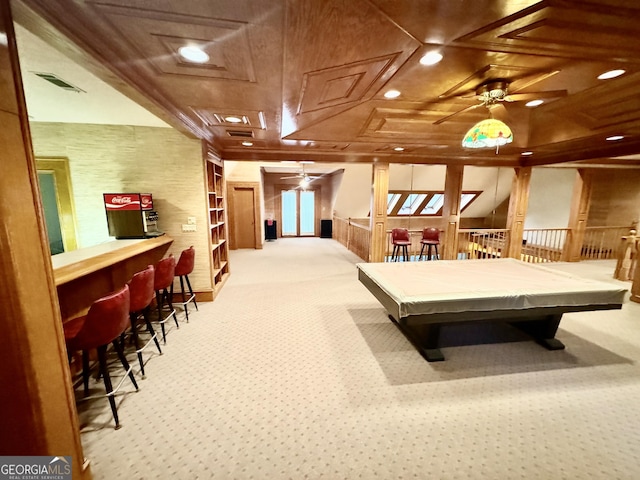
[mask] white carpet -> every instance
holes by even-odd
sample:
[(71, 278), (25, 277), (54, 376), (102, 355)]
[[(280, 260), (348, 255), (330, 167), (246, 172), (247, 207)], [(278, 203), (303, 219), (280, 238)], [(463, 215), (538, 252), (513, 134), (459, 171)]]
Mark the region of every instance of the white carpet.
[[(333, 240), (312, 238), (268, 241), (262, 250), (231, 251), (231, 276), (214, 302), (201, 305), (180, 328), (170, 330), (164, 356), (145, 351), (147, 378), (139, 381), (140, 391), (119, 396), (122, 429), (114, 431), (106, 398), (81, 404), (82, 439), (95, 479), (554, 479), (640, 479), (640, 304), (626, 303), (621, 311), (590, 312), (564, 315), (557, 337), (567, 345), (564, 351), (549, 351), (506, 327), (490, 326), (444, 332), (446, 362), (427, 364), (390, 321), (378, 301), (358, 282), (355, 266), (359, 259)], [(610, 282), (614, 263), (607, 261), (553, 266)], [(91, 385), (98, 392), (101, 384)]]

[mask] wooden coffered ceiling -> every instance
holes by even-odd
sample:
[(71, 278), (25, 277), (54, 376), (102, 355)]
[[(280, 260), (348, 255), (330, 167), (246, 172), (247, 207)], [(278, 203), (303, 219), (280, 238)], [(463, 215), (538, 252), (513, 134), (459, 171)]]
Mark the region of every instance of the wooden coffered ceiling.
[[(15, 20), (181, 131), (210, 142), (225, 160), (313, 160), (329, 162), (369, 162), (376, 161), (486, 165), (539, 165), (569, 162), (640, 165), (640, 107), (640, 4), (635, 0), (477, 0), (471, 1), (399, 0), (13, 0)], [(545, 103), (535, 108), (524, 107), (524, 102), (503, 102), (491, 112), (512, 127), (514, 143), (495, 150), (463, 150), (460, 139), (474, 123), (489, 116), (489, 109), (480, 107), (453, 114), (479, 103), (474, 92), (485, 82), (499, 79), (509, 81), (509, 91), (528, 99), (545, 97)], [(181, 60), (176, 50), (189, 42), (203, 46), (211, 59), (202, 65)], [(445, 57), (433, 67), (420, 64), (420, 57), (435, 49)], [(599, 73), (622, 68), (627, 73), (612, 80), (597, 80)], [(399, 98), (387, 99), (382, 95), (391, 88), (401, 91)], [(624, 135), (616, 142), (605, 140), (610, 135)], [(242, 119), (240, 123), (227, 122), (229, 115)]]

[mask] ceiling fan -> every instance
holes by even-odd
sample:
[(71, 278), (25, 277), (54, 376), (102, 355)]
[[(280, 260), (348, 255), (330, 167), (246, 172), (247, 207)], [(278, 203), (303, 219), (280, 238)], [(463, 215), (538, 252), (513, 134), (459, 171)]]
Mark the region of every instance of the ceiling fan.
[(440, 124), (459, 114), (473, 110), (479, 107), (485, 107), (491, 110), (496, 105), (504, 106), (504, 102), (516, 102), (538, 100), (563, 97), (567, 95), (567, 90), (559, 90), (536, 92), (519, 93), (516, 91), (511, 92), (509, 89), (511, 82), (506, 79), (492, 79), (484, 82), (477, 86), (473, 95), (461, 95), (456, 98), (475, 98), (481, 102), (467, 107), (441, 118), (434, 122), (435, 125)]
[(281, 180), (288, 179), (300, 179), (300, 181), (304, 181), (307, 184), (311, 183), (314, 180), (321, 178), (321, 175), (310, 175), (305, 172), (304, 165), (302, 167), (302, 172), (295, 174), (294, 174), (290, 176), (280, 177)]

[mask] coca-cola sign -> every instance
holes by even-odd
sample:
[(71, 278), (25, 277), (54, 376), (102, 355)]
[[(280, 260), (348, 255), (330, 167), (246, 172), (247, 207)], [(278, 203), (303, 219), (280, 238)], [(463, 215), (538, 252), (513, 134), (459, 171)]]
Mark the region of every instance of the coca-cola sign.
[(121, 193), (119, 194), (104, 194), (104, 200), (106, 211), (141, 210), (141, 194), (129, 194)]
[(153, 206), (152, 195), (150, 194), (140, 194), (141, 198), (141, 206), (142, 210), (153, 210)]

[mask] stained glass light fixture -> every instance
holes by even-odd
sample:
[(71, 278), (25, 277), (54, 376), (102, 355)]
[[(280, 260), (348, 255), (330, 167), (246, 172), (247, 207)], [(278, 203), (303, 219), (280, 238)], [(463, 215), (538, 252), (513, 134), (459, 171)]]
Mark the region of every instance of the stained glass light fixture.
[(513, 142), (513, 135), (511, 130), (503, 121), (491, 118), (479, 122), (472, 127), (465, 135), (462, 141), (462, 147), (467, 148), (496, 148), (496, 154), (500, 146)]

